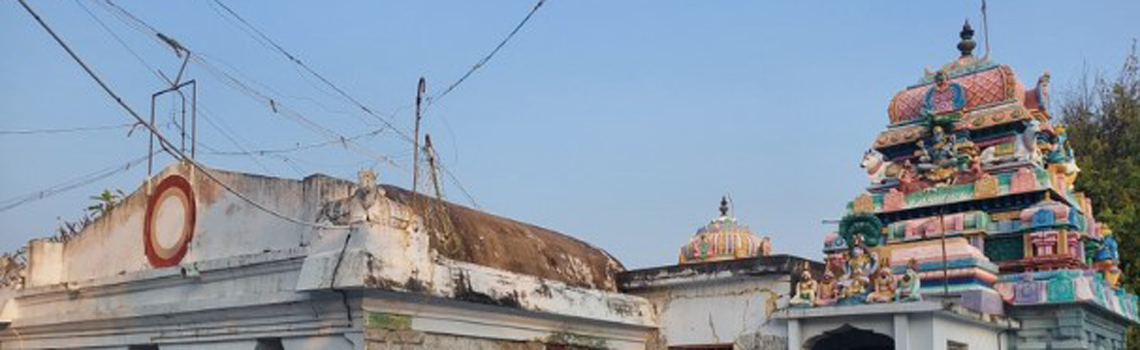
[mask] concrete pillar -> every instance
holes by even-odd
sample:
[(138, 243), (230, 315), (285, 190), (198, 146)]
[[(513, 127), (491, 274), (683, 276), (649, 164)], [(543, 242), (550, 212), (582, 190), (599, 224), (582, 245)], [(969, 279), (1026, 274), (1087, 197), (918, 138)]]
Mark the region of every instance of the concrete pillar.
[(904, 350), (909, 349), (909, 323), (908, 314), (893, 314), (893, 333), (895, 345), (895, 350)]
[(793, 319), (787, 321), (787, 350), (800, 350), (802, 346), (801, 332), (799, 320)]
[(25, 285), (31, 287), (59, 284), (65, 280), (63, 265), (63, 250), (64, 244), (57, 242), (51, 242), (44, 240), (31, 240), (28, 245), (26, 278)]

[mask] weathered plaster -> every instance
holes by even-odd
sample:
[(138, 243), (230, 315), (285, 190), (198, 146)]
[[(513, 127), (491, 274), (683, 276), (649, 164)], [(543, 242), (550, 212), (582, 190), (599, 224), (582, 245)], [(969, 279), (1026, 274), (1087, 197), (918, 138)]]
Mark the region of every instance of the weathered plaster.
[[(441, 315), (456, 315), (473, 309), (485, 313), (466, 322), (474, 324), (504, 312), (514, 316), (486, 330), (496, 334), (537, 322), (547, 324), (521, 340), (509, 337), (500, 340), (573, 344), (598, 340), (613, 348), (643, 349), (655, 339), (656, 318), (650, 303), (643, 298), (617, 293), (612, 271), (621, 265), (601, 251), (561, 234), (456, 206), (448, 210), (455, 222), (448, 235), (487, 238), (479, 245), (492, 252), (504, 252), (520, 244), (538, 245), (527, 254), (548, 254), (547, 264), (515, 268), (516, 258), (495, 258), (468, 252), (441, 252), (437, 238), (444, 234), (409, 206), (404, 189), (365, 185), (315, 175), (298, 181), (218, 171), (210, 173), (254, 202), (307, 225), (284, 220), (221, 188), (199, 173), (179, 164), (164, 169), (155, 179), (175, 173), (187, 178), (194, 188), (198, 215), (189, 250), (176, 267), (153, 268), (143, 253), (143, 230), (148, 184), (126, 197), (120, 206), (85, 229), (79, 237), (65, 243), (33, 243), (26, 289), (0, 289), (0, 317), (13, 321), (8, 329), (0, 330), (0, 345), (4, 348), (83, 347), (121, 347), (132, 344), (166, 344), (162, 347), (246, 346), (251, 339), (268, 336), (282, 337), (286, 348), (320, 341), (348, 342), (347, 348), (361, 349), (365, 347), (364, 304), (391, 299), (414, 298), (413, 307), (434, 299), (446, 301)], [(463, 333), (448, 327), (430, 328), (432, 337), (424, 337), (423, 344), (450, 337), (488, 337), (475, 332)]]

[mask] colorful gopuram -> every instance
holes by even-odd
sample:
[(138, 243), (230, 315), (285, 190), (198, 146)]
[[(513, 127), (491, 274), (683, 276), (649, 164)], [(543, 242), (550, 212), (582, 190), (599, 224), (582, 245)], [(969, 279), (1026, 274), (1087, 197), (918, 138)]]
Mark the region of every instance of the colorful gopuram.
[[(894, 95), (888, 107), (889, 126), (876, 137), (860, 163), (870, 176), (870, 187), (850, 203), (837, 231), (825, 237), (826, 273), (805, 283), (815, 284), (794, 296), (813, 298), (812, 302), (793, 303), (801, 307), (900, 302), (935, 296), (977, 313), (1018, 317), (1029, 306), (1089, 305), (1123, 324), (1137, 321), (1137, 296), (1122, 289), (1116, 243), (1109, 228), (1096, 220), (1089, 197), (1073, 189), (1080, 172), (1063, 125), (1052, 121), (1049, 106), (1049, 73), (1042, 74), (1030, 88), (1018, 80), (1012, 68), (972, 54), (975, 45), (968, 22), (960, 34), (960, 57), (934, 71), (927, 70), (917, 82)], [(908, 288), (919, 293), (904, 297)]]

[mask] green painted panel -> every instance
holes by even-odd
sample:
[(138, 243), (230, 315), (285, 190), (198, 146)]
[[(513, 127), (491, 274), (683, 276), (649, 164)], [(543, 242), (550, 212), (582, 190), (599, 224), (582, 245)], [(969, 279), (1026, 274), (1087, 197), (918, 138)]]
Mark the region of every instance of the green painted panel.
[(365, 322), (365, 327), (370, 328), (376, 328), (396, 330), (407, 330), (411, 329), (411, 324), (412, 318), (408, 315), (397, 314), (377, 312), (369, 312), (366, 313)]
[(1048, 300), (1051, 302), (1060, 302), (1073, 301), (1075, 298), (1075, 290), (1073, 281), (1067, 274), (1060, 274), (1048, 282)]
[(986, 240), (985, 245), (985, 255), (992, 261), (996, 262), (1001, 261), (1018, 260), (1024, 258), (1024, 242), (1020, 236), (1013, 237), (991, 238)]

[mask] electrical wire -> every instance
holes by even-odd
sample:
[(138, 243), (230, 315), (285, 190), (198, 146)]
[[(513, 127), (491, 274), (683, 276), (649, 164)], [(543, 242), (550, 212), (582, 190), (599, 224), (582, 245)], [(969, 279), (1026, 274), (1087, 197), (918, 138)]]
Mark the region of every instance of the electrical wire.
[[(398, 170), (411, 171), (402, 167), (390, 157), (376, 153), (340, 134), (309, 119), (299, 112), (285, 106), (280, 100), (257, 90), (210, 62), (209, 57), (201, 53), (191, 54), (191, 60), (209, 74), (217, 78), (224, 84), (252, 99), (257, 100), (268, 106), (275, 113), (283, 116), (333, 141), (341, 141), (346, 149), (372, 159), (377, 163), (383, 162)], [(412, 137), (374, 113), (372, 109), (364, 105), (302, 62), (293, 55), (278, 45), (222, 3), (216, 2), (236, 18), (245, 23), (249, 29), (255, 32), (255, 40), (264, 40), (296, 64), (317, 77), (359, 108), (380, 120), (390, 129), (408, 143), (415, 144)], [(152, 26), (110, 0), (104, 0), (98, 3), (128, 26), (154, 39), (162, 46), (170, 45), (162, 39), (163, 35)], [(451, 90), (488, 61), (519, 31), (545, 1), (540, 0), (531, 11), (494, 50), (462, 78), (451, 86)], [(468, 198), (474, 207), (478, 207), (477, 203), (455, 176), (440, 163), (439, 167), (449, 174), (449, 178)], [(409, 107), (402, 107), (399, 111)]]
[[(151, 65), (136, 51), (129, 45), (113, 30), (97, 16), (80, 0), (75, 0), (75, 3), (109, 35), (134, 57), (137, 61), (160, 80), (168, 84), (174, 84), (171, 80)], [(230, 142), (240, 149), (245, 149), (235, 136), (226, 131), (226, 128), (219, 127), (208, 114), (212, 114), (205, 105), (199, 103), (198, 106), (202, 108), (202, 115), (204, 120), (213, 128)], [(263, 163), (251, 153), (247, 153), (252, 161), (268, 174), (273, 172)], [(181, 90), (176, 90), (178, 94), (182, 95)], [(183, 126), (179, 125), (180, 130), (184, 131)], [(136, 123), (129, 125), (134, 126), (139, 125)], [(296, 170), (296, 166), (292, 167)]]
[(471, 67), (467, 72), (441, 92), (433, 96), (429, 96), (427, 100), (427, 107), (429, 107), (443, 98), (453, 91), (475, 73), (479, 69), (486, 65), (529, 21), (533, 16), (545, 2), (547, 0), (539, 0), (528, 13), (514, 28), (509, 34), (505, 37), (484, 57)]
[(75, 0), (75, 3), (107, 33), (132, 55), (136, 60), (161, 80), (165, 78), (159, 71), (144, 60), (139, 53), (132, 48), (103, 21), (97, 16), (82, 2), (84, 0)]
[(343, 228), (344, 226), (309, 222), (279, 213), (250, 198), (219, 179), (213, 174), (211, 169), (206, 168), (194, 160), (188, 157), (163, 135), (152, 125), (146, 123), (143, 118), (120, 98), (47, 24), (27, 3), (26, 0), (18, 0), (24, 9), (38, 22), (67, 53), (104, 91), (133, 117), (150, 130), (167, 152), (174, 153), (176, 157), (187, 163), (201, 172), (204, 176), (235, 196), (262, 211), (286, 221), (301, 225), (320, 229), (333, 228)]
[(90, 184), (127, 171), (145, 161), (151, 156), (160, 152), (159, 151), (133, 159), (124, 164), (107, 167), (63, 182), (38, 191), (0, 201), (0, 212), (3, 212), (62, 193)]
[[(202, 115), (204, 121), (206, 121), (208, 125), (220, 134), (235, 146), (244, 151), (247, 149), (233, 136), (222, 127), (217, 124), (205, 112)], [(249, 155), (251, 159), (267, 173), (272, 173), (269, 168), (252, 154), (247, 152), (245, 154)]]
[[(224, 84), (254, 100), (259, 101), (270, 108), (274, 113), (282, 116), (310, 130), (331, 140), (348, 139), (331, 129), (313, 121), (299, 112), (288, 107), (279, 100), (250, 86), (231, 74), (213, 64), (204, 56), (200, 54), (190, 54), (191, 60), (198, 66), (203, 68), (205, 72), (217, 78)], [(158, 44), (164, 47), (170, 45), (161, 37), (167, 37), (152, 26), (110, 0), (103, 0), (100, 4), (105, 10), (109, 11), (128, 26), (156, 40)], [(361, 155), (387, 164), (393, 168), (406, 171), (403, 167), (385, 155), (380, 154), (354, 142), (348, 142), (345, 148)], [(185, 45), (180, 44), (186, 51)]]
[(50, 134), (69, 133), (87, 131), (93, 131), (117, 129), (129, 128), (132, 129), (140, 124), (135, 123), (109, 125), (80, 127), (62, 128), (34, 129), (16, 130), (0, 130), (0, 135), (29, 135)]
[[(299, 144), (293, 147), (250, 150), (232, 151), (212, 151), (203, 153), (214, 155), (245, 155), (249, 154), (264, 155), (268, 155), (284, 153), (290, 153), (305, 150), (319, 148), (339, 144), (343, 145), (343, 142), (339, 140), (327, 141), (307, 144), (303, 145)], [(365, 133), (346, 138), (347, 141), (351, 141), (380, 134), (385, 129), (379, 129)]]
[(250, 30), (243, 30), (248, 34), (265, 41), (262, 44), (268, 43), (273, 49), (332, 89), (338, 94), (353, 104), (366, 113), (372, 116), (401, 136), (410, 141), (411, 137), (397, 127), (387, 119), (377, 114), (370, 108), (362, 103), (325, 77), (311, 68), (303, 62), (295, 55), (286, 50), (275, 41), (267, 36), (260, 30), (219, 0), (213, 0), (212, 2), (220, 7)]
[[(212, 3), (223, 9), (227, 13), (243, 25), (236, 26), (264, 47), (269, 48), (281, 54), (307, 72), (314, 76), (334, 90), (341, 96), (362, 110), (380, 120), (406, 140), (411, 141), (411, 137), (384, 119), (374, 113), (371, 108), (365, 106), (342, 89), (304, 63), (293, 54), (286, 50), (279, 44), (240, 15), (219, 0), (212, 0)], [(496, 47), (462, 76), (435, 97), (429, 97), (427, 105), (429, 106), (448, 94), (469, 78), (477, 70), (485, 65), (524, 27), (546, 0), (539, 0), (528, 13)], [(479, 206), (454, 175), (449, 171), (444, 169), (452, 181), (464, 193), (474, 206)], [(220, 14), (214, 6), (210, 7)], [(437, 164), (442, 170), (443, 164)]]

